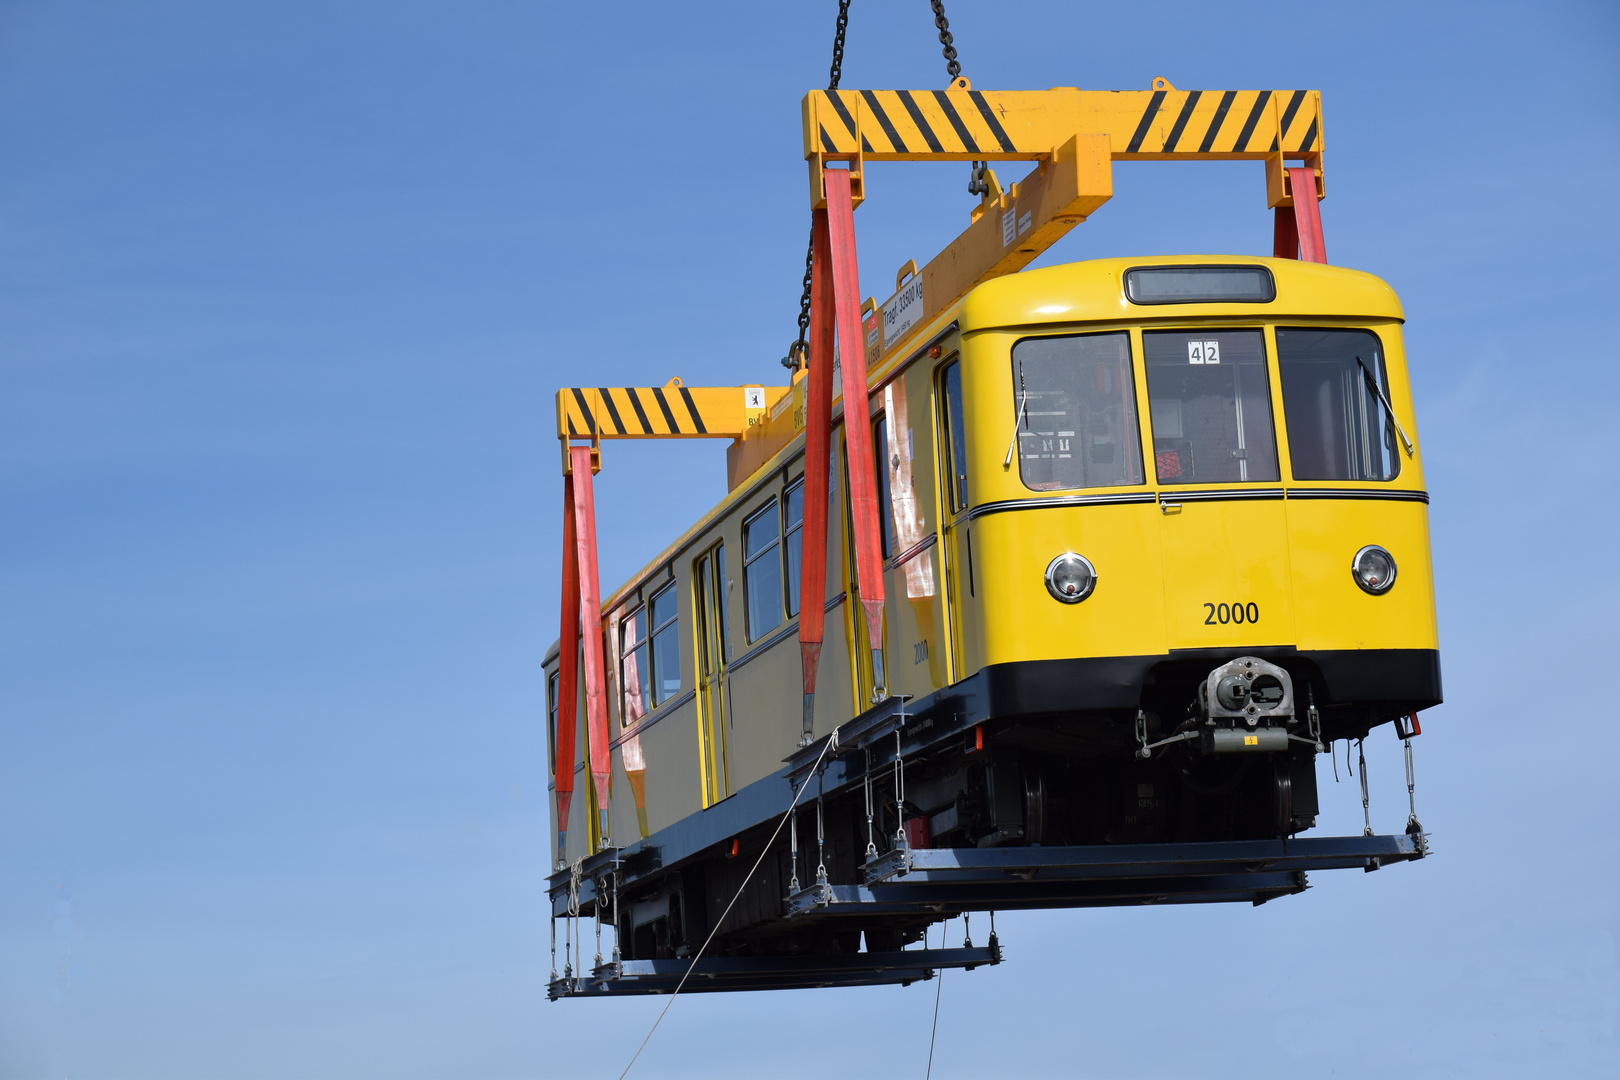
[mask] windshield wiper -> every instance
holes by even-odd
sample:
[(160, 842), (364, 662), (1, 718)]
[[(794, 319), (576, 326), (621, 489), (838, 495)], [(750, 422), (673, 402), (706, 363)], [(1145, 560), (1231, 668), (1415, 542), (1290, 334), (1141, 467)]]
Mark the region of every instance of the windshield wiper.
[(1358, 355), (1355, 359), (1362, 372), (1367, 383), (1373, 390), (1381, 402), (1400, 436), (1409, 457), (1414, 456), (1414, 445), (1405, 432), (1396, 416), (1390, 403), (1377, 381)]

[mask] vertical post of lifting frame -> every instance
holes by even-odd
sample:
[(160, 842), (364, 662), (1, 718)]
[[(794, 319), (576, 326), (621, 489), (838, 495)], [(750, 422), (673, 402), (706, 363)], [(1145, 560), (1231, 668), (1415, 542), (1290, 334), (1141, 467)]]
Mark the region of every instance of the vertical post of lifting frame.
[(885, 684), (882, 639), (884, 601), (873, 444), (869, 419), (865, 345), (861, 324), (850, 171), (846, 169), (824, 169), (834, 312), (840, 351), (850, 500), (856, 556), (858, 585), (866, 618), (872, 659), (875, 695), (882, 696)]
[(1291, 167), (1287, 169), (1293, 201), (1293, 213), (1299, 248), (1299, 259), (1326, 264), (1325, 247), (1314, 170), (1309, 167)]
[(609, 786), (611, 778), (606, 711), (604, 659), (602, 655), (601, 628), (592, 471), (592, 447), (569, 447), (571, 500), (568, 510), (573, 519), (574, 546), (578, 586), (577, 600), (584, 658), (584, 695), (590, 769), (596, 796), (600, 838), (606, 843), (608, 835)]
[(829, 494), (831, 402), (832, 392), (833, 295), (827, 210), (812, 210), (812, 292), (808, 366), (805, 388), (806, 451), (802, 537), (799, 630), (801, 650), (804, 712), (800, 745), (808, 745), (812, 738), (816, 673), (824, 634), (827, 521)]
[(565, 498), (561, 615), (555, 746), (553, 763), (559, 860), (567, 862), (566, 838), (571, 799), (574, 788), (574, 768), (577, 715), (576, 704), (580, 622), (579, 617), (580, 594), (574, 508), (573, 476), (570, 471), (563, 476)]

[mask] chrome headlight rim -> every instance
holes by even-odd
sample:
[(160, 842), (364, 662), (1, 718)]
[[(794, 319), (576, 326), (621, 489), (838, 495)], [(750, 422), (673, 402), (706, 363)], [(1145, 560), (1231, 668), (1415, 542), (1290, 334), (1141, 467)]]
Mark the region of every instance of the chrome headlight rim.
[[(1398, 566), (1391, 553), (1380, 545), (1370, 544), (1362, 547), (1353, 556), (1350, 570), (1352, 578), (1360, 589), (1369, 595), (1378, 596), (1386, 595), (1393, 587), (1398, 576)], [(1387, 561), (1389, 568), (1389, 577), (1379, 587), (1370, 586), (1363, 580), (1360, 570), (1363, 558), (1370, 553), (1377, 553)]]
[[(1079, 604), (1095, 592), (1098, 577), (1095, 567), (1087, 558), (1072, 551), (1066, 551), (1053, 558), (1046, 569), (1044, 579), (1047, 590), (1054, 599), (1066, 604)], [(1084, 568), (1087, 578), (1084, 588), (1073, 594), (1065, 594), (1055, 581), (1055, 575), (1059, 568), (1068, 563), (1074, 563)]]

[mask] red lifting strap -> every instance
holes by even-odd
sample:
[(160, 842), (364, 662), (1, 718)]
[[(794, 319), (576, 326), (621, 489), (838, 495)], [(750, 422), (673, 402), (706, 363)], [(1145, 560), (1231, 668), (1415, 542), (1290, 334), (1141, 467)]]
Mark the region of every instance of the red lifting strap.
[(1299, 238), (1293, 208), (1280, 206), (1274, 209), (1274, 245), (1273, 258), (1294, 259), (1298, 258)]
[(556, 706), (557, 712), (553, 766), (556, 801), (555, 807), (559, 858), (566, 861), (566, 836), (574, 779), (578, 651), (579, 643), (579, 591), (572, 474), (563, 477), (565, 499), (559, 665)]
[(1293, 207), (1276, 207), (1274, 222), (1274, 256), (1326, 264), (1325, 245), (1316, 188), (1314, 171), (1307, 167), (1291, 167), (1286, 170), (1293, 199)]
[(840, 352), (850, 502), (856, 555), (858, 586), (866, 616), (876, 688), (884, 684), (882, 664), (882, 624), (884, 599), (872, 430), (868, 420), (868, 395), (864, 337), (862, 332), (850, 176), (848, 170), (824, 169), (835, 320)]
[(590, 447), (570, 447), (570, 471), (565, 480), (564, 566), (559, 667), (556, 783), (560, 854), (565, 856), (567, 813), (573, 789), (573, 766), (576, 719), (578, 655), (583, 650), (585, 716), (590, 768), (595, 791), (601, 838), (607, 840), (609, 786), (611, 780), (600, 613)]
[(1314, 171), (1306, 167), (1288, 168), (1293, 193), (1296, 227), (1299, 235), (1301, 260), (1326, 264), (1325, 245), (1316, 188)]
[(804, 709), (801, 745), (811, 742), (817, 665), (824, 636), (827, 520), (829, 493), (831, 401), (832, 391), (831, 362), (834, 333), (827, 210), (812, 212), (812, 294), (806, 396), (806, 457), (803, 505), (799, 630), (803, 679)]

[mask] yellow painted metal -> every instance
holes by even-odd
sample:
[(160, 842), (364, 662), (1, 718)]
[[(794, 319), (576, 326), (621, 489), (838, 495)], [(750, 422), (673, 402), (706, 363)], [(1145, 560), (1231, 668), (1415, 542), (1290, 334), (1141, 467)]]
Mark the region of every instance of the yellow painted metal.
[(869, 364), (903, 348), (934, 314), (951, 306), (976, 285), (1023, 268), (1112, 197), (1112, 160), (1263, 160), (1269, 207), (1293, 205), (1284, 159), (1300, 160), (1313, 169), (1319, 199), (1324, 195), (1320, 92), (1303, 90), (1183, 91), (1156, 77), (1150, 90), (1111, 92), (1058, 88), (1042, 91), (978, 91), (960, 77), (945, 91), (812, 90), (802, 102), (804, 150), (809, 165), (812, 206), (824, 206), (823, 167), (842, 160), (853, 170), (859, 195), (864, 160), (1035, 160), (1039, 166), (1008, 191), (988, 172), (989, 191), (972, 214), (972, 225), (923, 268), (918, 281), (901, 287), (880, 307), (878, 344), (868, 341)]
[(563, 473), (569, 472), (569, 440), (590, 440), (593, 448), (593, 472), (600, 470), (599, 443), (605, 439), (690, 438), (722, 438), (740, 440), (761, 422), (789, 394), (788, 386), (686, 387), (677, 376), (661, 387), (581, 387), (558, 389), (556, 396), (557, 435), (563, 446)]
[[(874, 355), (880, 356), (895, 352), (933, 317), (982, 282), (1020, 270), (1107, 201), (1113, 192), (1107, 138), (1099, 135), (1076, 135), (1055, 149), (1051, 158), (1003, 193), (998, 187), (975, 208), (971, 225), (923, 268), (915, 286), (901, 287), (880, 308), (880, 338)], [(904, 306), (920, 308), (916, 318), (904, 320), (901, 300), (918, 300)]]
[(565, 388), (557, 391), (557, 431), (559, 439), (720, 438), (738, 438), (787, 392), (788, 387), (741, 386), (733, 387), (686, 387), (676, 377), (662, 387), (615, 387)]
[(1323, 141), (1320, 93), (1308, 90), (1181, 91), (1159, 77), (1147, 91), (1089, 91), (1063, 87), (1042, 91), (978, 91), (959, 78), (947, 90), (812, 90), (802, 101), (804, 151), (810, 170), (812, 206), (823, 205), (821, 169), (828, 161), (847, 161), (858, 171), (862, 161), (1035, 160), (1046, 158), (1076, 135), (1104, 135), (1114, 160), (1264, 160), (1271, 155), (1303, 159), (1319, 173)]

